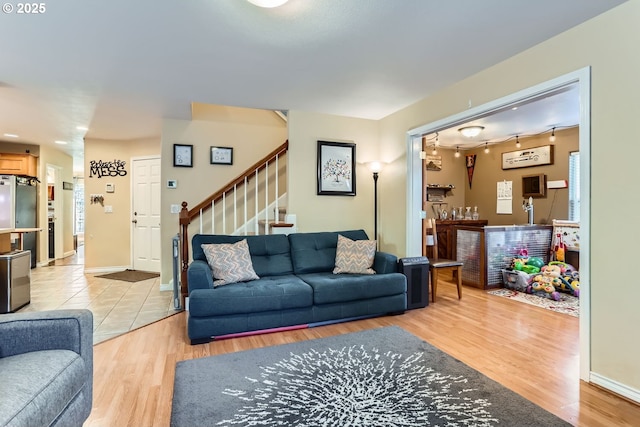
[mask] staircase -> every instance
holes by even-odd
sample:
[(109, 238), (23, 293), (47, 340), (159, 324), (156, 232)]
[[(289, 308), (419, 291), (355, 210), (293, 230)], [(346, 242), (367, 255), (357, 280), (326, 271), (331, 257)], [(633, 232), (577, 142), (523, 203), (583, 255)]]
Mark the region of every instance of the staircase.
[(260, 234), (287, 234), (295, 231), (295, 215), (288, 215), (286, 209), (286, 157), (288, 150), (288, 140), (226, 185), (189, 210), (187, 201), (183, 201), (179, 219), (180, 263), (180, 287), (183, 301), (187, 294), (187, 269), (190, 259), (190, 233), (245, 235)]

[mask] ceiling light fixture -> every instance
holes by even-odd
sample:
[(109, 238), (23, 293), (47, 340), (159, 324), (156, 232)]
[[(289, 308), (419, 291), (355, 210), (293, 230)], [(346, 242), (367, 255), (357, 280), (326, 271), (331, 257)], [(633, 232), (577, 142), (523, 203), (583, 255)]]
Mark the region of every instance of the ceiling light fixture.
[(5, 138), (6, 137), (13, 138), (18, 138), (19, 136), (20, 135), (9, 133), (4, 133)]
[(459, 147), (457, 145), (456, 150), (456, 151), (454, 155), (456, 158), (460, 157)]
[(555, 127), (552, 128), (552, 133), (550, 137), (549, 136), (549, 141), (551, 142), (555, 142), (556, 139), (555, 134)]
[(435, 145), (433, 146), (432, 155), (437, 155), (437, 150)]
[(280, 6), (286, 3), (289, 0), (247, 0), (251, 3), (257, 6), (265, 8), (272, 8)]
[(440, 145), (439, 142), (439, 138), (437, 132), (436, 134), (435, 145), (436, 147)]
[(482, 126), (475, 125), (473, 126), (468, 126), (460, 128), (458, 130), (462, 135), (468, 138), (472, 138), (478, 135), (485, 128)]
[(57, 144), (62, 145), (66, 145), (67, 143), (66, 141), (58, 140), (53, 141)]
[(84, 126), (77, 126), (76, 129), (82, 131), (88, 131), (88, 127)]
[(490, 151), (488, 147), (488, 142), (485, 142), (485, 146), (484, 151), (485, 154), (488, 154)]
[(516, 135), (516, 144), (515, 144), (517, 148), (520, 148), (521, 147), (521, 143), (520, 143), (518, 135)]

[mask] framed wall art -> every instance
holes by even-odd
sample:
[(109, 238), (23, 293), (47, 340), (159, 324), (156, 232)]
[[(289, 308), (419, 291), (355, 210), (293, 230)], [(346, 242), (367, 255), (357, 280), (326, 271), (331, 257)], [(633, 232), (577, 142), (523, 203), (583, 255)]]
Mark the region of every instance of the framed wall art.
[(510, 169), (553, 164), (554, 159), (553, 156), (553, 144), (544, 146), (509, 152), (502, 153), (502, 170)]
[(317, 195), (337, 195), (356, 196), (355, 160), (355, 144), (324, 141), (317, 141)]
[(210, 149), (210, 164), (216, 164), (233, 165), (233, 147), (227, 147), (211, 146)]
[(193, 145), (175, 144), (173, 146), (173, 167), (193, 167)]

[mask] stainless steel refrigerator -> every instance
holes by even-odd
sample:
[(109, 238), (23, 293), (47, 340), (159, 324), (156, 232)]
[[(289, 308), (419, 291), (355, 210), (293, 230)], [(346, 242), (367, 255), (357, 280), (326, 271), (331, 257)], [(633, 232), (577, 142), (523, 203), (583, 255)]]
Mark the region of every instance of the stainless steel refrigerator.
[[(35, 228), (37, 223), (37, 188), (38, 180), (32, 177), (9, 175), (2, 175), (0, 178), (0, 228), (22, 229)], [(36, 267), (36, 232), (26, 232), (22, 234), (23, 249), (31, 251), (31, 268)]]

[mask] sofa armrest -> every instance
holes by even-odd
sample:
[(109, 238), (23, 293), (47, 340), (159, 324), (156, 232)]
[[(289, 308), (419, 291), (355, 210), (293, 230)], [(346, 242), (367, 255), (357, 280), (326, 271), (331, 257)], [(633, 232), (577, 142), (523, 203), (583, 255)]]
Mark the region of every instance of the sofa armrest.
[(207, 262), (200, 260), (194, 260), (189, 266), (187, 271), (188, 291), (190, 293), (196, 289), (214, 289), (212, 271)]
[(392, 254), (384, 252), (376, 252), (374, 260), (373, 268), (377, 274), (385, 274), (398, 272), (398, 268), (397, 264), (398, 260), (396, 256)]
[(0, 357), (6, 357), (38, 351), (49, 350), (69, 350), (79, 354), (84, 361), (87, 369), (87, 395), (90, 402), (92, 398), (93, 374), (93, 313), (87, 309), (66, 309), (37, 312), (29, 312), (10, 314), (4, 314), (0, 316)]
[(59, 349), (64, 349), (74, 351), (83, 357), (88, 353), (92, 354), (93, 338), (93, 316), (91, 310), (81, 309), (68, 309), (37, 312), (30, 312), (0, 315), (0, 357), (4, 357), (36, 351)]

